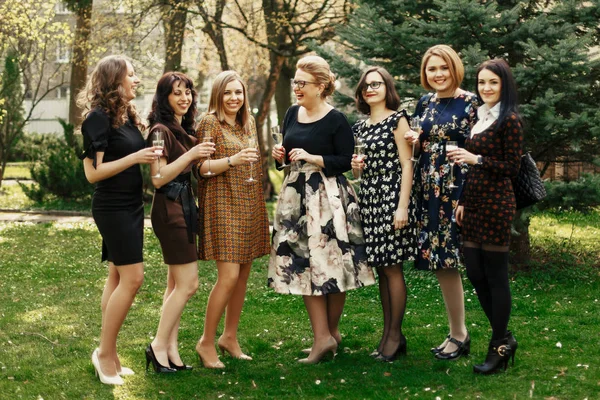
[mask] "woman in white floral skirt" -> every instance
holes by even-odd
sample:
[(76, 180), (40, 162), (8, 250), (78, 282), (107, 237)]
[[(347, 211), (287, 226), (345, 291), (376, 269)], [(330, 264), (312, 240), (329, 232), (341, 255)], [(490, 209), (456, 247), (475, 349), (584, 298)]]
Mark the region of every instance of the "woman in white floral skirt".
[(351, 169), (353, 138), (351, 128), (344, 115), (326, 102), (326, 98), (333, 93), (335, 78), (325, 60), (316, 56), (309, 56), (298, 60), (296, 73), (292, 83), (297, 102), (287, 111), (283, 125), (283, 147), (274, 147), (272, 154), (279, 164), (286, 159), (292, 165), (282, 187), (273, 224), (273, 240), (268, 272), (268, 285), (280, 293), (302, 295), (309, 315), (314, 336), (314, 341), (308, 357), (298, 361), (309, 364), (316, 363), (326, 354), (335, 352), (341, 337), (338, 326), (345, 302), (345, 291), (375, 283), (374, 275), (368, 266), (356, 194), (342, 173)]

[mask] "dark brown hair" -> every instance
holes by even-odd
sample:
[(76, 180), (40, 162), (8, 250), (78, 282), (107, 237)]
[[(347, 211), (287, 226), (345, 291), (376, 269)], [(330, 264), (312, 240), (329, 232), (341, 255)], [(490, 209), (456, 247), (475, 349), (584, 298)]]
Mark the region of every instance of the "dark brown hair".
[[(195, 119), (197, 114), (197, 93), (194, 87), (193, 81), (186, 75), (180, 72), (167, 72), (158, 81), (155, 94), (153, 98), (151, 111), (148, 116), (148, 120), (151, 126), (157, 123), (165, 125), (176, 137), (180, 133), (186, 133), (194, 136)], [(186, 88), (190, 89), (192, 94), (192, 99), (191, 104), (187, 112), (182, 118), (181, 125), (176, 120), (174, 112), (169, 103), (168, 97), (173, 91), (173, 87), (176, 82), (182, 82)]]
[(376, 72), (380, 74), (383, 80), (386, 90), (385, 100), (387, 109), (396, 111), (401, 103), (400, 98), (395, 89), (394, 83), (394, 79), (386, 69), (382, 67), (372, 66), (374, 67), (369, 67), (363, 72), (355, 91), (355, 99), (357, 110), (363, 114), (370, 115), (370, 106), (365, 101), (363, 95), (367, 88), (366, 78), (369, 73)]

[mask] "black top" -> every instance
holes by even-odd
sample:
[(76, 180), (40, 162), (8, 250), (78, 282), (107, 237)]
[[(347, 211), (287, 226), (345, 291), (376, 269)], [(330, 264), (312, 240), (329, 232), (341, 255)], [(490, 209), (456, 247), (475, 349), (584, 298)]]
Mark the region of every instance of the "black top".
[(353, 132), (344, 114), (334, 109), (317, 121), (309, 123), (302, 123), (298, 121), (299, 105), (293, 105), (287, 111), (284, 119), (282, 131), (283, 135), (283, 145), (288, 153), (295, 148), (301, 148), (311, 154), (323, 156), (324, 166), (323, 173), (327, 176), (335, 176), (350, 170), (354, 144)]
[[(111, 126), (109, 117), (103, 110), (96, 108), (89, 113), (82, 125), (85, 152), (79, 156), (82, 160), (86, 157), (93, 159), (93, 164), (96, 168), (96, 152), (104, 152), (103, 162), (115, 161), (145, 148), (145, 141), (137, 126), (130, 121), (116, 129)], [(139, 206), (142, 202), (142, 188), (143, 184), (140, 164), (136, 164), (114, 176), (96, 183), (93, 203), (95, 208), (121, 209), (133, 206)]]

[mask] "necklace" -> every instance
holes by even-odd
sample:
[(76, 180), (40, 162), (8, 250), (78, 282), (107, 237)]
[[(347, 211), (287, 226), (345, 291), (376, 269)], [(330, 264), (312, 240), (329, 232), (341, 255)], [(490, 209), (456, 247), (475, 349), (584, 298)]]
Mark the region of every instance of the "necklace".
[[(453, 96), (444, 106), (440, 112), (438, 109), (438, 104), (437, 104), (433, 107), (432, 114), (433, 118), (432, 127), (432, 131), (434, 128), (434, 126), (438, 126), (437, 123), (438, 123), (446, 108), (453, 102), (455, 98)], [(436, 103), (438, 99), (436, 94)], [(439, 127), (437, 129), (439, 132)]]

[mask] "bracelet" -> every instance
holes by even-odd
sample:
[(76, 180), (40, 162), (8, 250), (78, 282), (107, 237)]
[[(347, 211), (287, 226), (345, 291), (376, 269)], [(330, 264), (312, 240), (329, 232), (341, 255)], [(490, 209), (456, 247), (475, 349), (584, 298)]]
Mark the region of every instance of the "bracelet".
[(230, 157), (226, 157), (228, 166), (231, 168), (233, 167), (233, 165), (231, 161)]

